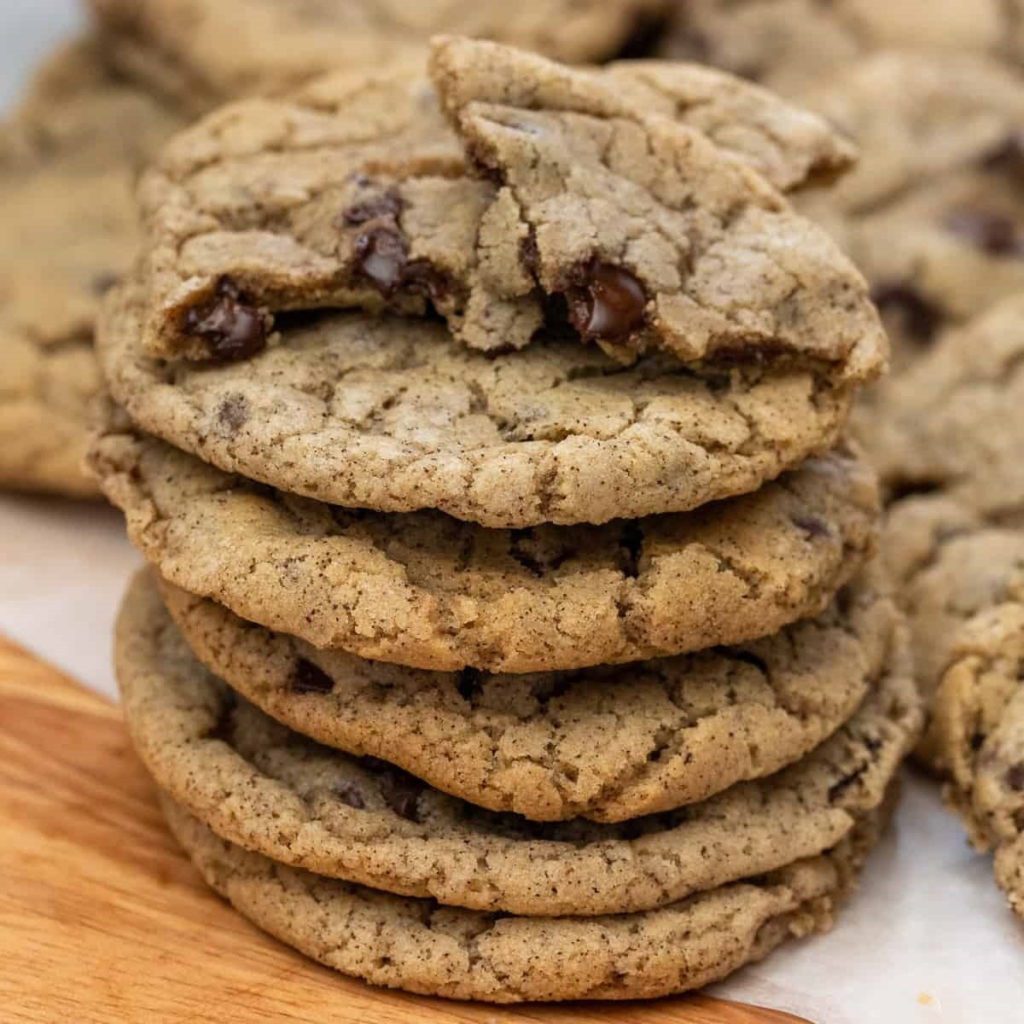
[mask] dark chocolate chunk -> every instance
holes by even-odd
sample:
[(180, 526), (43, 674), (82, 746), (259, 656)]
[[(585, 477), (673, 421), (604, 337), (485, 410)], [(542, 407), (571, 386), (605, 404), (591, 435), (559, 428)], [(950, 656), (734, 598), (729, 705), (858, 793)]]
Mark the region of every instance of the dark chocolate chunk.
[(469, 703), (479, 694), (481, 687), (482, 672), (474, 668), (468, 667), (460, 671), (457, 681), (457, 690), (463, 700)]
[(357, 203), (345, 210), (342, 215), (341, 221), (344, 226), (359, 226), (375, 220), (388, 220), (396, 222), (403, 208), (403, 201), (395, 190), (391, 189)]
[(1015, 256), (1024, 258), (1024, 235), (1017, 224), (1008, 216), (987, 211), (971, 209), (958, 209), (949, 213), (944, 222), (949, 230), (989, 255), (1005, 257)]
[(267, 341), (267, 318), (249, 301), (230, 277), (222, 277), (217, 285), (213, 299), (203, 306), (189, 310), (185, 316), (185, 329), (187, 333), (201, 337), (206, 343), (211, 355), (220, 360), (233, 361), (252, 357), (264, 349)]
[(571, 323), (585, 340), (618, 340), (626, 338), (643, 325), (647, 300), (641, 282), (629, 271), (609, 263), (594, 260), (585, 271), (582, 283), (567, 292), (569, 316)]
[(299, 659), (296, 664), (291, 683), (292, 692), (303, 694), (308, 693), (331, 693), (334, 687), (334, 682), (325, 672), (313, 663), (305, 659)]
[(1024, 761), (1011, 766), (1006, 773), (1005, 778), (1006, 785), (1010, 788), (1016, 791), (1024, 791)]
[(872, 292), (872, 297), (882, 314), (897, 319), (899, 333), (920, 344), (926, 344), (932, 341), (940, 328), (943, 318), (941, 311), (918, 291), (908, 284), (897, 282), (877, 285)]
[(809, 539), (824, 538), (831, 536), (831, 534), (827, 524), (816, 517), (810, 516), (805, 517), (792, 517), (792, 523), (805, 533)]

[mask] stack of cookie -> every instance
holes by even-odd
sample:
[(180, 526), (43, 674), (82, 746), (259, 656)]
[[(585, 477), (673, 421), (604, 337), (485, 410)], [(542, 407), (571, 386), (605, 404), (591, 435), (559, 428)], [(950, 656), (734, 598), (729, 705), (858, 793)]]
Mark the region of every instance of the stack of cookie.
[(825, 123), (725, 74), (685, 64), (627, 63), (581, 72), (492, 43), (438, 40), (428, 66), (322, 78), (287, 99), (237, 102), (174, 139), (140, 189), (147, 242), (131, 279), (109, 298), (100, 328), (100, 357), (113, 399), (90, 461), (153, 569), (132, 583), (118, 626), (117, 661), (130, 733), (162, 792), (170, 824), (208, 882), (257, 924), (326, 964), (384, 986), (487, 1001), (658, 996), (715, 981), (786, 940), (828, 926), (883, 822), (893, 778), (920, 725), (899, 616), (871, 565), (878, 515), (875, 479), (841, 440), (853, 397), (885, 364), (885, 339), (863, 280), (823, 232), (796, 213), (784, 194), (841, 174), (853, 154)]

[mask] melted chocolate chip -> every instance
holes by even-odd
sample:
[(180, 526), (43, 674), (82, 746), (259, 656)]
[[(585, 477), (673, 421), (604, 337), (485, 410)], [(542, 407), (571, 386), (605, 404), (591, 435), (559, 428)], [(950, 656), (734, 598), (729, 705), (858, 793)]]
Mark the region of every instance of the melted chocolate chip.
[(1024, 761), (1013, 766), (1006, 771), (1005, 779), (1006, 785), (1017, 792), (1024, 791)]
[(647, 300), (641, 282), (631, 272), (609, 263), (594, 260), (585, 271), (583, 283), (567, 292), (568, 309), (570, 322), (585, 340), (622, 340), (643, 326)]
[(825, 538), (831, 536), (830, 530), (825, 522), (816, 517), (810, 516), (805, 517), (792, 517), (792, 523), (805, 533), (808, 539)]
[(1002, 257), (1024, 257), (1024, 235), (1016, 223), (1008, 216), (981, 210), (964, 210), (953, 210), (945, 219), (944, 223), (951, 232), (972, 244), (987, 254)]
[(426, 296), (434, 303), (439, 303), (449, 296), (451, 286), (448, 278), (424, 259), (417, 259), (407, 263), (402, 274), (402, 286)]
[(927, 344), (933, 340), (943, 320), (943, 315), (939, 309), (910, 285), (898, 282), (878, 285), (872, 290), (872, 297), (882, 314), (893, 317), (898, 320), (898, 329), (900, 334), (921, 344)]
[(299, 659), (296, 663), (291, 682), (291, 688), (293, 692), (301, 694), (310, 693), (331, 693), (334, 687), (334, 682), (325, 672), (313, 663), (305, 659)]
[(264, 315), (251, 304), (231, 278), (224, 277), (218, 282), (213, 299), (202, 307), (191, 309), (185, 315), (184, 327), (188, 333), (202, 338), (206, 343), (212, 356), (220, 360), (233, 361), (252, 357), (262, 351), (267, 342), (267, 327)]
[(346, 782), (337, 786), (334, 791), (339, 800), (351, 807), (355, 809), (365, 809), (365, 800), (360, 790), (354, 783)]

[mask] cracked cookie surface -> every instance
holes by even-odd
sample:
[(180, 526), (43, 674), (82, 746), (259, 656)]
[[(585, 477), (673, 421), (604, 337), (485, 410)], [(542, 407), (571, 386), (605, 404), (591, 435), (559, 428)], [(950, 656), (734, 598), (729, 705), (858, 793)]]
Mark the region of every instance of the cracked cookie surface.
[(833, 737), (798, 764), (773, 777), (740, 785), (706, 802), (663, 815), (606, 825), (577, 821), (541, 824), (513, 815), (485, 811), (441, 793), (383, 762), (359, 759), (313, 743), (274, 721), (229, 689), (196, 662), (151, 585), (136, 580), (122, 608), (117, 633), (116, 662), (127, 724), (136, 748), (158, 785), (224, 838), (289, 865), (408, 896), (435, 899), (446, 905), (535, 916), (594, 915), (648, 910), (824, 852), (843, 840), (861, 819), (879, 808), (898, 767), (916, 738), (921, 713), (902, 636), (887, 654), (878, 687)]
[[(886, 363), (886, 342), (862, 278), (822, 230), (800, 216), (750, 163), (790, 184), (843, 169), (851, 152), (824, 124), (733, 81), (717, 89), (705, 69), (625, 66), (610, 70), (573, 70), (506, 47), (449, 38), (434, 45), (431, 88), (414, 75), (322, 80), (296, 102), (236, 104), (176, 139), (142, 191), (149, 237), (140, 278), (146, 297), (142, 342), (151, 355), (243, 359), (267, 345), (279, 312), (339, 305), (417, 314), (436, 308), (462, 342), (483, 350), (522, 348), (545, 325), (558, 324), (627, 361), (646, 349), (660, 348), (687, 362), (798, 363), (843, 384), (870, 380)], [(444, 124), (434, 87), (456, 130)]]
[(811, 461), (755, 493), (689, 513), (615, 522), (602, 527), (540, 527), (518, 531), (487, 530), (435, 513), (386, 514), (349, 510), (289, 495), (220, 471), (158, 440), (140, 435), (115, 415), (95, 442), (90, 458), (106, 495), (126, 513), (129, 535), (166, 579), (193, 593), (216, 600), (244, 618), (303, 638), (316, 645), (416, 667), (455, 670), (467, 667), (513, 672), (540, 671), (640, 660), (770, 635), (788, 623), (822, 612), (838, 589), (854, 576), (874, 545), (878, 500), (873, 474), (853, 457), (838, 452)]
[(399, 897), (289, 868), (222, 840), (166, 797), (162, 804), (171, 828), (209, 885), (260, 927), (326, 965), (378, 985), (445, 997), (501, 1003), (579, 999), (649, 998), (690, 990), (723, 978), (745, 964), (761, 959), (784, 941), (829, 929), (884, 824), (885, 811), (867, 817), (850, 837), (825, 855), (796, 863), (755, 881), (725, 886), (652, 912), (591, 918), (527, 918), (442, 907), (432, 901)]
[(665, 0), (526, 0), (513, 6), (498, 0), (305, 0), (280, 4), (279, 0), (89, 0), (105, 33), (105, 42), (113, 57), (126, 71), (192, 107), (203, 109), (242, 95), (278, 93), (292, 89), (316, 75), (342, 67), (373, 71), (387, 64), (419, 58), (432, 35), (441, 31), (495, 39), (574, 63), (601, 61), (614, 57), (652, 26), (666, 6)]
[(784, 470), (836, 444), (845, 424), (853, 393), (799, 369), (696, 372), (666, 357), (650, 356), (628, 367), (572, 339), (539, 339), (522, 351), (497, 355), (475, 352), (454, 341), (442, 325), (393, 317), (333, 314), (282, 331), (281, 343), (244, 362), (212, 366), (156, 361), (139, 350), (139, 316), (128, 288), (107, 302), (97, 345), (110, 391), (140, 427), (226, 470), (299, 494), (345, 506), (399, 512), (433, 508), (490, 527), (525, 528), (545, 522), (569, 524), (681, 511), (755, 489)]
[(872, 578), (851, 584), (820, 618), (791, 626), (779, 635), (744, 646), (605, 669), (520, 676), (415, 671), (336, 652), (321, 652), (300, 640), (243, 621), (221, 606), (158, 580), (167, 608), (199, 661), (273, 718), (327, 746), (390, 761), (438, 789), (477, 805), (544, 821), (583, 817), (598, 821), (620, 821), (698, 802), (740, 781), (767, 776), (808, 753), (848, 719), (881, 677), (898, 619), (890, 599), (882, 596)]
[(81, 469), (86, 447), (88, 406), (100, 387), (100, 374), (92, 349), (93, 324), (102, 294), (129, 264), (137, 237), (130, 185), (140, 162), (178, 122), (143, 92), (114, 78), (103, 67), (91, 41), (84, 40), (61, 49), (42, 68), (17, 110), (0, 129), (0, 204), (4, 208), (0, 252), (0, 486), (88, 498), (99, 494), (95, 484)]

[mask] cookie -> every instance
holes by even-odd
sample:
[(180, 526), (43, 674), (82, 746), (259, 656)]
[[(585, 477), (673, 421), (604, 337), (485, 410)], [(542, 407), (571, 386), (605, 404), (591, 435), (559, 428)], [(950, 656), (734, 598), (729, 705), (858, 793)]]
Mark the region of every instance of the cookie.
[(433, 902), (392, 895), (289, 868), (224, 841), (167, 798), (162, 804), (172, 830), (208, 884), (262, 929), (330, 967), (381, 986), (452, 998), (499, 1003), (585, 999), (651, 998), (702, 987), (760, 959), (786, 940), (829, 929), (883, 826), (884, 814), (868, 817), (853, 835), (827, 854), (791, 865), (754, 881), (733, 884), (647, 913), (589, 918), (529, 918), (442, 907)]
[(1024, 297), (1018, 295), (1002, 302), (966, 326), (945, 333), (930, 351), (894, 379), (880, 383), (870, 402), (856, 415), (855, 430), (888, 490), (897, 494), (925, 490), (939, 490), (985, 517), (997, 519), (1024, 512), (1024, 470), (1019, 455), (1024, 440)]
[(854, 64), (878, 48), (927, 50), (954, 59), (967, 52), (1020, 61), (1024, 54), (1020, 0), (975, 0), (967, 5), (961, 0), (832, 0), (826, 4), (815, 0), (688, 0), (675, 4), (673, 17), (660, 45), (660, 53), (675, 59), (699, 60), (760, 81), (787, 94), (802, 94), (828, 82), (840, 68)]
[(965, 820), (974, 843), (981, 851), (993, 850), (996, 879), (1006, 893), (1015, 912), (1024, 917), (1024, 693), (1021, 682), (1024, 677), (1024, 587), (1020, 587), (1013, 601), (992, 607), (969, 621), (959, 633), (952, 662), (944, 675), (936, 697), (933, 731), (936, 748), (951, 777), (946, 795)]
[[(938, 685), (952, 662), (962, 633), (971, 620), (1024, 595), (1024, 537), (1019, 522), (1004, 526), (988, 524), (973, 511), (942, 495), (906, 498), (889, 509), (882, 545), (883, 559), (896, 585), (898, 598), (908, 618), (917, 678), (929, 708), (933, 706)], [(918, 752), (921, 759), (937, 772), (946, 772), (948, 765), (932, 725), (928, 730)]]
[(540, 527), (523, 531), (486, 530), (434, 513), (386, 514), (348, 510), (291, 496), (222, 472), (158, 441), (113, 422), (97, 438), (90, 458), (106, 495), (126, 513), (129, 535), (166, 579), (193, 593), (216, 600), (244, 618), (300, 637), (322, 648), (337, 648), (370, 658), (441, 670), (542, 671), (638, 660), (770, 635), (788, 623), (822, 612), (837, 589), (853, 577), (874, 543), (877, 498), (872, 474), (856, 459), (838, 452), (815, 461), (748, 496), (685, 514), (617, 522), (601, 527)]
[(97, 346), (110, 390), (139, 426), (219, 467), (300, 495), (345, 506), (399, 512), (433, 508), (488, 527), (525, 528), (548, 522), (565, 525), (682, 511), (756, 489), (762, 482), (837, 443), (844, 428), (854, 391), (797, 368), (700, 371), (655, 354), (626, 367), (596, 348), (563, 338), (538, 339), (519, 353), (478, 353), (453, 340), (442, 324), (396, 317), (367, 317), (359, 313), (327, 314), (281, 330), (280, 343), (244, 362), (211, 367), (182, 362), (172, 367), (140, 351), (139, 315), (132, 288), (122, 288), (105, 305)]
[[(415, 77), (335, 78), (313, 87), (314, 100), (231, 106), (172, 144), (142, 190), (149, 235), (140, 279), (145, 291), (142, 344), (151, 355), (205, 360), (248, 359), (272, 341), (276, 315), (292, 310), (348, 306), (421, 314), (435, 308), (465, 345), (487, 351), (524, 347), (542, 328), (566, 330), (628, 362), (644, 351), (664, 350), (686, 363), (753, 364), (791, 362), (843, 384), (871, 380), (885, 365), (887, 344), (863, 279), (820, 228), (800, 216), (760, 174), (687, 121), (709, 125), (718, 138), (742, 137), (741, 123), (726, 131), (736, 110), (750, 113), (757, 133), (748, 148), (758, 153), (768, 132), (762, 110), (780, 111), (766, 99), (743, 107), (726, 91), (723, 113), (704, 113), (706, 86), (687, 87), (681, 71), (577, 71), (496, 44), (449, 39), (436, 42), (431, 63), (432, 89)], [(800, 114), (795, 128), (774, 143), (776, 154), (791, 137), (799, 145), (799, 163), (811, 172), (806, 156), (832, 133)], [(456, 130), (438, 124), (435, 89)], [(688, 107), (665, 82), (696, 98)]]
[(102, 25), (111, 55), (126, 71), (194, 108), (203, 109), (241, 95), (276, 93), (292, 89), (315, 75), (340, 67), (369, 70), (419, 55), (433, 33), (448, 32), (491, 38), (532, 49), (569, 62), (599, 61), (612, 57), (652, 30), (665, 6), (664, 0), (530, 0), (512, 7), (497, 0), (476, 0), (472, 3), (435, 0), (407, 3), (400, 0), (317, 0), (300, 4), (266, 0), (91, 0), (91, 7)]
[(102, 295), (130, 261), (137, 236), (130, 186), (140, 162), (176, 122), (173, 116), (143, 93), (111, 76), (102, 66), (91, 41), (80, 41), (56, 53), (40, 71), (19, 108), (0, 130), (0, 200), (5, 228), (0, 233), (0, 382), (0, 487), (91, 498), (99, 493), (94, 481), (83, 472), (89, 404), (100, 388), (100, 374), (92, 350), (93, 321)]
[[(158, 580), (167, 607), (196, 657), (240, 694), (274, 718), (328, 746), (389, 761), (443, 791), (480, 806), (544, 821), (581, 817), (613, 823), (697, 802), (740, 781), (767, 776), (808, 753), (847, 720), (880, 678), (899, 617), (872, 577), (853, 583), (820, 618), (791, 626), (778, 635), (746, 646), (607, 669), (525, 676), (417, 672), (336, 652), (319, 652), (300, 640), (242, 621), (223, 607)], [(139, 583), (133, 600), (154, 605), (149, 589)]]
[(863, 155), (857, 168), (830, 192), (808, 197), (801, 210), (827, 225), (866, 274), (895, 344), (896, 364), (900, 370), (925, 354), (945, 328), (987, 308), (994, 300), (1020, 291), (1022, 262), (1013, 250), (1017, 230), (1024, 227), (1024, 211), (1017, 196), (1024, 159), (1020, 150), (1024, 117), (1024, 76), (992, 60), (967, 55), (880, 53), (837, 76), (827, 86), (809, 91), (807, 103), (855, 139)]
[(123, 605), (117, 632), (116, 662), (127, 724), (137, 751), (160, 787), (225, 838), (286, 864), (382, 889), (474, 909), (551, 916), (632, 912), (667, 905), (696, 892), (762, 873), (829, 849), (847, 835), (857, 819), (877, 809), (901, 761), (915, 740), (920, 715), (905, 646), (897, 644), (877, 690), (831, 740), (797, 765), (776, 776), (736, 787), (709, 801), (669, 814), (609, 826), (576, 821), (543, 825), (512, 815), (486, 812), (442, 794), (382, 762), (365, 762), (307, 741), (241, 699), (197, 663), (151, 587), (137, 581)]

